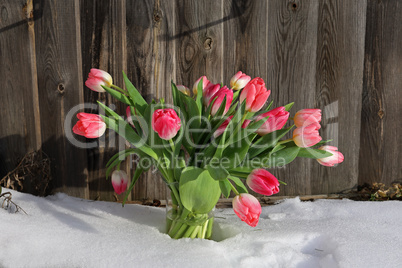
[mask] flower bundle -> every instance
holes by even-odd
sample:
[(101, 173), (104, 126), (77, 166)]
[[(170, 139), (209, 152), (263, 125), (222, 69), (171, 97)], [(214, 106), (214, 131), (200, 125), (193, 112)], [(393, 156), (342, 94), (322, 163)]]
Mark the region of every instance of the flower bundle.
[[(125, 90), (113, 84), (112, 77), (104, 71), (92, 69), (86, 84), (90, 89), (100, 92), (107, 92), (120, 101), (127, 105), (127, 118), (122, 117), (99, 101), (99, 106), (105, 111), (105, 115), (78, 113), (78, 122), (73, 129), (75, 133), (90, 138), (98, 137), (104, 134), (106, 128), (112, 129), (129, 142), (131, 146), (113, 156), (107, 164), (107, 178), (112, 172), (112, 184), (118, 195), (127, 189), (124, 202), (140, 176), (152, 166), (156, 167), (171, 191), (173, 207), (169, 216), (167, 233), (173, 238), (192, 237), (207, 238), (211, 236), (213, 220), (210, 214), (221, 196), (229, 197), (234, 194), (233, 209), (240, 219), (253, 227), (257, 225), (261, 211), (260, 203), (253, 195), (249, 194), (246, 185), (254, 192), (265, 195), (271, 195), (279, 192), (279, 184), (285, 184), (265, 169), (286, 165), (298, 157), (314, 158), (322, 165), (332, 166), (343, 161), (343, 156), (334, 146), (326, 146), (315, 148), (325, 143), (319, 135), (321, 113), (320, 109), (305, 109), (297, 112), (293, 118), (294, 123), (287, 127), (286, 123), (292, 120), (289, 113), (293, 103), (271, 109), (272, 103), (266, 105), (270, 93), (261, 77), (253, 78), (239, 71), (231, 78), (229, 87), (211, 82), (204, 76), (196, 81), (191, 91), (187, 86), (171, 84), (173, 104), (166, 104), (163, 98), (148, 104), (123, 72)], [(133, 154), (146, 161), (138, 161), (131, 181), (129, 185), (127, 175), (119, 169), (120, 163)], [(295, 127), (291, 139), (284, 139), (285, 135)]]

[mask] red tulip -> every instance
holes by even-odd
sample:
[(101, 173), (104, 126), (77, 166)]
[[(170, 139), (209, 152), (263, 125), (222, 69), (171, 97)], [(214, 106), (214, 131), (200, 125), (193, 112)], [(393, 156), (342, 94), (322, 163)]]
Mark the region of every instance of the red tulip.
[(235, 90), (239, 90), (245, 87), (247, 84), (251, 79), (251, 77), (239, 71), (232, 77), (230, 81), (230, 85), (231, 89)]
[(193, 87), (193, 91), (194, 95), (196, 95), (198, 91), (198, 85), (202, 78), (202, 84), (203, 82), (202, 88), (205, 93), (205, 89), (210, 82), (207, 78), (206, 76), (202, 76), (194, 83)]
[(209, 83), (205, 89), (203, 93), (203, 98), (205, 107), (206, 106), (208, 106), (215, 96), (216, 94), (220, 89), (220, 84), (215, 84)]
[(256, 112), (260, 110), (263, 106), (267, 100), (270, 94), (270, 90), (266, 90), (265, 83), (262, 78), (257, 77), (252, 80), (247, 84), (243, 90), (240, 95), (240, 103), (242, 103), (245, 99), (246, 101), (246, 110), (250, 112)]
[(181, 121), (174, 109), (158, 109), (153, 113), (152, 120), (152, 127), (155, 132), (157, 132), (160, 138), (165, 140), (169, 140), (173, 138), (177, 133), (180, 129), (181, 125)]
[(120, 194), (126, 191), (128, 183), (128, 178), (127, 173), (121, 170), (114, 170), (111, 176), (112, 185), (114, 189), (114, 191), (118, 194)]
[(111, 75), (103, 70), (92, 68), (85, 83), (86, 86), (92, 90), (98, 92), (105, 92), (101, 85), (109, 87), (113, 84), (113, 81)]
[(102, 118), (99, 115), (86, 113), (79, 113), (78, 112), (77, 117), (79, 120), (75, 125), (73, 128), (74, 133), (79, 135), (84, 136), (87, 138), (97, 138), (103, 135), (106, 129), (106, 125)]
[(209, 101), (208, 106), (216, 97), (216, 99), (213, 104), (211, 110), (211, 115), (214, 116), (220, 107), (226, 96), (226, 103), (225, 108), (223, 114), (224, 115), (227, 113), (230, 107), (231, 103), (233, 99), (233, 91), (228, 89), (226, 86), (224, 86), (216, 92), (216, 94), (212, 96), (212, 97)]
[(131, 115), (131, 108), (129, 105), (126, 110), (127, 120), (131, 126), (135, 127), (134, 125), (132, 113)]
[(319, 134), (318, 130), (321, 128), (320, 124), (316, 123), (304, 127), (296, 128), (293, 133), (293, 140), (297, 146), (303, 148), (310, 147), (318, 143), (318, 142), (322, 140), (322, 139)]
[(297, 112), (294, 117), (294, 122), (296, 126), (296, 127), (300, 127), (307, 126), (314, 123), (320, 123), (321, 121), (321, 110), (319, 109), (304, 109)]
[(289, 112), (286, 111), (284, 106), (282, 106), (274, 109), (261, 115), (256, 118), (257, 121), (260, 120), (269, 116), (269, 117), (263, 124), (256, 132), (260, 135), (265, 135), (272, 132), (283, 128), (283, 127), (286, 123), (289, 117)]
[(279, 192), (279, 183), (275, 176), (271, 174), (271, 173), (264, 169), (254, 169), (249, 175), (246, 180), (247, 184), (254, 192), (265, 195), (269, 196), (275, 194)]
[(234, 198), (233, 199), (232, 204), (234, 211), (238, 217), (249, 225), (253, 227), (257, 226), (261, 212), (262, 211), (261, 206), (258, 200), (253, 196), (249, 194), (243, 193), (239, 195), (238, 195)]
[(183, 85), (178, 85), (176, 86), (178, 90), (182, 92), (184, 94), (188, 96), (190, 95), (190, 89), (187, 87)]
[(321, 150), (328, 151), (326, 152), (332, 153), (332, 156), (327, 157), (319, 159), (316, 160), (322, 165), (331, 167), (344, 161), (344, 157), (342, 153), (338, 151), (338, 148), (333, 146), (326, 145), (319, 148)]

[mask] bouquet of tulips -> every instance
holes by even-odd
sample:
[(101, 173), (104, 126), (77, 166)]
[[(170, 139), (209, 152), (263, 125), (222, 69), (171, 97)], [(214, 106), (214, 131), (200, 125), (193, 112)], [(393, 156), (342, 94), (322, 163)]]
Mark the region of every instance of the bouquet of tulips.
[[(211, 238), (213, 219), (211, 212), (222, 195), (229, 198), (233, 192), (233, 209), (240, 219), (253, 227), (257, 225), (261, 211), (260, 203), (253, 195), (249, 194), (246, 185), (254, 192), (264, 195), (271, 195), (279, 192), (279, 184), (285, 184), (265, 169), (286, 165), (298, 157), (315, 158), (321, 165), (332, 166), (343, 161), (343, 156), (334, 146), (321, 146), (328, 141), (323, 141), (319, 134), (321, 115), (320, 109), (305, 109), (297, 112), (292, 119), (288, 116), (293, 103), (271, 109), (272, 102), (266, 106), (269, 93), (262, 78), (252, 78), (241, 72), (236, 73), (230, 81), (230, 87), (212, 83), (204, 75), (195, 82), (191, 92), (187, 86), (171, 84), (173, 104), (167, 104), (164, 99), (154, 100), (148, 104), (123, 72), (125, 89), (114, 85), (111, 76), (102, 70), (92, 69), (86, 82), (89, 88), (98, 92), (106, 92), (127, 105), (127, 118), (122, 117), (99, 101), (99, 105), (104, 111), (106, 115), (100, 115), (81, 113), (77, 115), (79, 120), (73, 129), (74, 133), (90, 138), (101, 137), (107, 128), (112, 129), (129, 142), (131, 146), (112, 157), (107, 165), (107, 177), (112, 173), (112, 183), (116, 192), (120, 194), (126, 191), (125, 201), (140, 175), (152, 166), (157, 168), (171, 192), (172, 208), (168, 215), (167, 232), (172, 238)], [(119, 169), (120, 163), (133, 153), (142, 161), (138, 161), (129, 187), (127, 174)], [(285, 139), (283, 137), (295, 127), (292, 138)], [(288, 121), (292, 122), (291, 126), (285, 127)]]

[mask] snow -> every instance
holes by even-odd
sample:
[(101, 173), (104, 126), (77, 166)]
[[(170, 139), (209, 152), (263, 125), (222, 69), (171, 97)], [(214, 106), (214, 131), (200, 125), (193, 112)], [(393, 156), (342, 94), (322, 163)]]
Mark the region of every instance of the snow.
[(164, 227), (165, 209), (135, 205), (127, 205), (123, 208), (120, 203), (92, 201), (71, 197), (61, 193), (44, 198), (37, 197), (10, 190), (13, 201), (22, 207), (28, 214), (12, 213), (0, 208), (0, 267), (299, 267), (400, 267), (402, 248), (402, 202), (397, 201), (377, 202), (358, 202), (347, 200), (320, 200), (313, 202), (301, 202), (298, 198), (288, 199), (281, 203), (273, 206), (263, 207), (260, 221), (257, 227), (253, 228), (240, 221), (231, 209), (215, 209), (214, 241), (209, 240), (187, 239), (174, 240), (163, 233)]

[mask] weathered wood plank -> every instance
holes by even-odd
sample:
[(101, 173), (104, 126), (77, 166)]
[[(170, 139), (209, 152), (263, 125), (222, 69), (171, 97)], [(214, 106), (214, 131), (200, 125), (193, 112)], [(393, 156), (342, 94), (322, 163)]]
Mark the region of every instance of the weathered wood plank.
[[(126, 18), (125, 5), (125, 1), (113, 0), (107, 4), (92, 0), (81, 1), (81, 43), (83, 63), (82, 75), (85, 81), (91, 68), (96, 68), (104, 70), (110, 73), (113, 78), (113, 83), (122, 87), (124, 86), (122, 71), (126, 69), (126, 61), (125, 22)], [(113, 131), (99, 138), (100, 142), (98, 146), (87, 150), (88, 156), (89, 185), (90, 199), (115, 200), (113, 189), (110, 181), (105, 178), (106, 164), (111, 157), (120, 150), (125, 149), (125, 142), (116, 135)], [(84, 99), (86, 103), (91, 103), (95, 104), (98, 100), (115, 109), (116, 112), (125, 117), (126, 106), (113, 98), (108, 93), (97, 93), (84, 86)], [(128, 163), (126, 160), (119, 168), (124, 169), (130, 174), (128, 168)], [(97, 113), (102, 112), (95, 109), (87, 109), (87, 112)]]
[(322, 109), (323, 115), (321, 134), (324, 139), (335, 139), (330, 144), (338, 147), (345, 157), (345, 161), (334, 169), (314, 164), (312, 171), (312, 194), (323, 193), (334, 193), (349, 189), (357, 185), (358, 173), (360, 125), (361, 101), (365, 27), (366, 1), (355, 2), (351, 1), (334, 1), (320, 1), (319, 8), (317, 56), (316, 71), (317, 69), (316, 107)]
[(360, 143), (359, 184), (381, 182), (388, 185), (394, 181), (402, 180), (402, 164), (401, 160), (402, 138), (401, 100), (402, 76), (402, 31), (401, 27), (402, 23), (402, 3), (398, 1), (376, 1), (368, 0), (365, 48), (363, 90)]
[(186, 85), (191, 88), (196, 80), (202, 75), (206, 75), (209, 80), (214, 83), (218, 83), (223, 82), (223, 56), (224, 46), (222, 16), (222, 1), (177, 1), (175, 6), (176, 18), (175, 24), (176, 34), (169, 39), (176, 42), (176, 57), (177, 83)]
[[(297, 111), (304, 108), (314, 108), (315, 86), (315, 78), (316, 72), (315, 63), (316, 57), (317, 35), (318, 1), (286, 1), (278, 0), (268, 2), (268, 35), (267, 48), (268, 78), (267, 82), (268, 86), (271, 90), (271, 97), (268, 99), (274, 101), (273, 108), (285, 105), (291, 102), (296, 102), (291, 111), (291, 117)], [(288, 183), (287, 187), (282, 185), (280, 195), (299, 195), (311, 194), (310, 178), (312, 177), (311, 170), (312, 161), (309, 159), (297, 159), (285, 167), (272, 170), (272, 173), (279, 179)], [(293, 133), (289, 133), (289, 138)]]
[(79, 1), (50, 1), (42, 2), (43, 17), (35, 22), (37, 64), (41, 127), (44, 152), (48, 154), (52, 161), (52, 174), (54, 178), (55, 191), (61, 191), (70, 195), (88, 198), (86, 151), (72, 145), (64, 134), (67, 132), (71, 133), (71, 129), (64, 129), (64, 122), (71, 108), (83, 102), (82, 86), (83, 88), (80, 36), (79, 7)]
[[(18, 159), (20, 159), (28, 152), (40, 149), (41, 145), (41, 135), (39, 111), (35, 50), (35, 37), (33, 29), (33, 8), (32, 1), (27, 2), (23, 0), (17, 1), (0, 1), (0, 78), (2, 82), (1, 93), (0, 125), (2, 126), (0, 129), (0, 179), (18, 164)], [(30, 192), (33, 189), (23, 189)]]
[[(165, 1), (155, 0), (153, 1), (128, 1), (126, 6), (127, 18), (126, 22), (127, 28), (127, 74), (133, 83), (149, 103), (153, 99), (165, 98), (170, 104), (172, 100), (171, 96), (170, 83), (172, 78), (174, 81), (175, 67), (174, 59), (175, 51), (175, 43), (167, 37), (174, 35), (174, 22), (173, 1)], [(150, 170), (139, 179), (134, 189), (132, 199), (154, 198), (159, 199), (165, 199), (166, 193), (166, 187), (159, 174)]]

